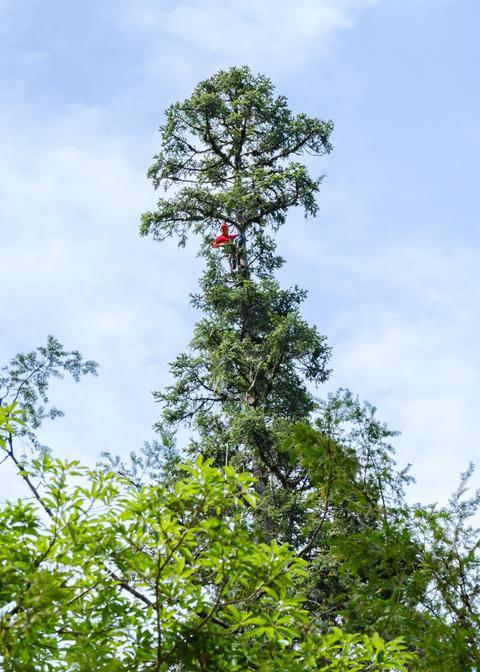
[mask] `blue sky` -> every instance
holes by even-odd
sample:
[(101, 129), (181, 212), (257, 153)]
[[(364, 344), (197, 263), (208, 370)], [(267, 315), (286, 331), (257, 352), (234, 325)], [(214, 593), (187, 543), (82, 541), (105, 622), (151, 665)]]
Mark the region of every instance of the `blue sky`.
[[(261, 0), (190, 0), (169, 3), (156, 0), (0, 0), (0, 303), (1, 309), (0, 360), (43, 343), (49, 333), (101, 363), (100, 377), (75, 385), (67, 381), (54, 386), (51, 397), (68, 415), (44, 428), (41, 436), (59, 455), (93, 462), (103, 449), (125, 454), (153, 437), (151, 426), (160, 414), (149, 393), (169, 382), (168, 363), (187, 344), (195, 318), (187, 299), (201, 270), (192, 246), (180, 251), (171, 243), (158, 244), (138, 238), (139, 215), (152, 206), (156, 197), (144, 174), (159, 145), (157, 129), (167, 104), (188, 96), (196, 83), (222, 67), (247, 64), (270, 77), (295, 110), (335, 120), (334, 154), (313, 167), (325, 176), (317, 219), (306, 221), (294, 211), (278, 239), (287, 262), (281, 280), (310, 290), (303, 314), (327, 334), (333, 349), (333, 378), (319, 393), (324, 395), (342, 384), (376, 405), (382, 418), (403, 433), (396, 442), (398, 465), (410, 462), (417, 484), (411, 488), (410, 499), (445, 501), (470, 460), (476, 461), (480, 358), (480, 286), (477, 182), (480, 147), (479, 41), (480, 5), (474, 0)], [(0, 476), (5, 493), (13, 489), (6, 465)]]

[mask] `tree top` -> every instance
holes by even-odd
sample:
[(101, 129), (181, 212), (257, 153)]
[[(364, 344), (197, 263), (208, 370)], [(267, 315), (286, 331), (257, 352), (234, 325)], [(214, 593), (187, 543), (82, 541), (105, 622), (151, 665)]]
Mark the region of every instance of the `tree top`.
[(189, 232), (208, 235), (221, 219), (235, 225), (241, 233), (250, 230), (261, 232), (267, 225), (275, 229), (284, 223), (288, 209), (293, 206), (302, 206), (306, 215), (315, 215), (317, 208), (316, 199), (321, 177), (311, 177), (307, 167), (297, 159), (305, 154), (320, 156), (331, 151), (330, 136), (334, 123), (303, 114), (293, 114), (284, 96), (275, 96), (272, 81), (263, 75), (254, 75), (248, 67), (235, 67), (219, 72), (198, 84), (190, 98), (173, 104), (166, 111), (165, 123), (160, 127), (162, 146), (148, 172), (155, 188), (164, 190), (165, 196), (159, 199), (156, 210), (142, 215), (141, 234), (159, 240), (177, 236), (180, 245), (184, 245)]

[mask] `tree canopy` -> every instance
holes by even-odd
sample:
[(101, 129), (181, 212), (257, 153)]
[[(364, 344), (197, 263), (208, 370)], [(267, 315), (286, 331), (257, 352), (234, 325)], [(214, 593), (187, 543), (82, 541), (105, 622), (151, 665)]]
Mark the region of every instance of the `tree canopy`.
[(242, 231), (252, 228), (258, 231), (269, 225), (275, 228), (284, 223), (288, 209), (292, 206), (302, 206), (307, 214), (315, 214), (317, 207), (315, 195), (319, 188), (320, 178), (312, 178), (305, 165), (290, 158), (307, 153), (321, 156), (331, 150), (329, 139), (334, 124), (302, 114), (293, 115), (284, 96), (273, 96), (274, 87), (267, 77), (253, 74), (246, 66), (220, 72), (199, 84), (189, 99), (172, 105), (167, 109), (165, 122), (161, 127), (162, 147), (148, 173), (156, 188), (171, 189), (171, 195), (158, 201), (157, 211), (143, 214), (141, 233), (160, 240), (173, 235), (184, 245), (189, 231), (204, 233), (221, 219), (236, 225)]

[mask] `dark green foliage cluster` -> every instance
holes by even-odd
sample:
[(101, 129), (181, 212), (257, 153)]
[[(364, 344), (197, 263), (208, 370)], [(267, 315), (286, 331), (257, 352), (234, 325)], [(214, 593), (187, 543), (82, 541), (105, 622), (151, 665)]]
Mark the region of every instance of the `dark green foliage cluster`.
[(196, 325), (190, 351), (179, 356), (171, 367), (176, 382), (164, 392), (156, 393), (156, 397), (165, 404), (164, 421), (171, 426), (186, 421), (197, 430), (199, 440), (205, 451), (214, 456), (220, 465), (232, 460), (254, 470), (261, 462), (278, 461), (278, 455), (270, 454), (276, 441), (274, 437), (288, 422), (306, 420), (316, 405), (308, 386), (309, 382), (317, 384), (324, 381), (328, 374), (327, 363), (330, 352), (323, 337), (300, 317), (300, 305), (305, 295), (300, 289), (281, 290), (273, 278), (248, 279), (239, 283), (231, 281), (227, 274), (213, 260), (202, 281), (202, 293), (193, 297), (193, 303), (205, 316)]

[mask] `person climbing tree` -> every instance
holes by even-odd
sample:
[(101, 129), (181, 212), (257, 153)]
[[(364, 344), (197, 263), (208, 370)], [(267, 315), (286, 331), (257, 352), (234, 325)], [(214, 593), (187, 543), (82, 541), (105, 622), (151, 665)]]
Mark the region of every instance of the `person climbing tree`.
[(215, 238), (212, 243), (212, 247), (216, 248), (220, 247), (226, 249), (229, 262), (230, 269), (232, 272), (236, 270), (238, 258), (238, 250), (234, 241), (239, 237), (239, 244), (242, 244), (244, 236), (237, 234), (229, 234), (229, 225), (225, 222), (222, 222), (220, 229), (220, 235)]
[(226, 222), (222, 222), (220, 229), (220, 235), (216, 237), (212, 243), (212, 247), (219, 247), (224, 246), (228, 244), (236, 238), (238, 237), (238, 234), (229, 234), (229, 226)]

